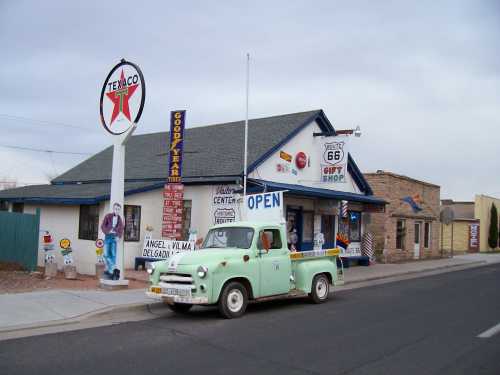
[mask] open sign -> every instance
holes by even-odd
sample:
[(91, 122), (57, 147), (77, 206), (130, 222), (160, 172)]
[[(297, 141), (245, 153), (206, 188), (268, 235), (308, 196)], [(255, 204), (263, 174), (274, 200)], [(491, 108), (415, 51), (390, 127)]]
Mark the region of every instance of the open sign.
[(247, 220), (280, 222), (284, 219), (283, 212), (283, 191), (276, 192), (272, 192), (250, 195), (245, 198), (246, 211), (246, 216)]

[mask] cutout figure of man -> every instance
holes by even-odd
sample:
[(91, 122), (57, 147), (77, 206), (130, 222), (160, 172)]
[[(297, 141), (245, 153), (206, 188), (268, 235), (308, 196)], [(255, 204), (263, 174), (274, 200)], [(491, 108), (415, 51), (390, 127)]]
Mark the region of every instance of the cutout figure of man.
[(104, 246), (104, 257), (106, 268), (105, 274), (112, 280), (118, 280), (120, 276), (120, 270), (117, 269), (116, 264), (116, 247), (117, 249), (116, 237), (121, 238), (124, 230), (124, 225), (122, 217), (120, 216), (121, 210), (121, 205), (118, 203), (113, 203), (113, 212), (106, 215), (101, 225), (101, 229), (105, 235)]

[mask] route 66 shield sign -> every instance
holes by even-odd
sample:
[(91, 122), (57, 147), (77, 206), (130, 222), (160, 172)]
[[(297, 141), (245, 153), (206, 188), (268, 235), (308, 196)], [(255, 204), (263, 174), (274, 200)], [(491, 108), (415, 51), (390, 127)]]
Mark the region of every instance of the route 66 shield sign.
[(325, 148), (323, 155), (323, 158), (325, 162), (332, 165), (343, 164), (345, 156), (344, 147), (345, 141), (341, 141), (339, 142), (330, 142), (324, 144)]

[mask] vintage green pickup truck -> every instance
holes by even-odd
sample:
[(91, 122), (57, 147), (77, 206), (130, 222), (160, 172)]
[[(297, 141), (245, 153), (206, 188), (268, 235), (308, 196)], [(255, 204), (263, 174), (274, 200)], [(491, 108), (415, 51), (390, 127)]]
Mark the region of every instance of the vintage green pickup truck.
[(343, 285), (343, 267), (337, 268), (338, 248), (303, 252), (290, 252), (287, 247), (285, 225), (255, 222), (239, 222), (216, 225), (210, 229), (200, 249), (176, 254), (165, 260), (147, 264), (151, 285), (146, 292), (148, 296), (166, 302), (174, 312), (187, 312), (194, 304), (203, 305), (217, 305), (221, 314), (226, 318), (236, 318), (244, 314), (249, 300), (259, 301), (267, 299), (306, 295), (315, 303), (322, 303), (328, 299), (331, 285)]

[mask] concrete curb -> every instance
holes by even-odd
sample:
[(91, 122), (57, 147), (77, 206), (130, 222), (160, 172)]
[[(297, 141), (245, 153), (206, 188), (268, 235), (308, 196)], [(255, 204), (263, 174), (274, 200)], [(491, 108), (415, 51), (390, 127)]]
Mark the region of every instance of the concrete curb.
[(154, 302), (152, 303), (137, 303), (109, 306), (96, 310), (74, 316), (69, 318), (65, 318), (28, 324), (17, 325), (0, 328), (0, 334), (43, 328), (54, 327), (79, 323), (87, 319), (112, 312), (114, 313), (146, 310), (157, 307), (164, 306), (163, 302)]

